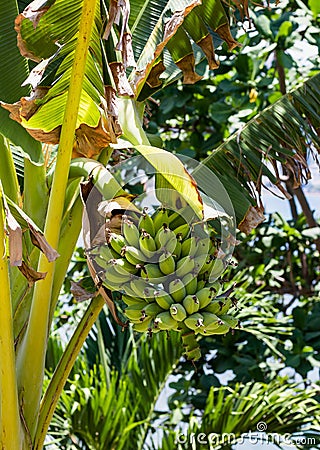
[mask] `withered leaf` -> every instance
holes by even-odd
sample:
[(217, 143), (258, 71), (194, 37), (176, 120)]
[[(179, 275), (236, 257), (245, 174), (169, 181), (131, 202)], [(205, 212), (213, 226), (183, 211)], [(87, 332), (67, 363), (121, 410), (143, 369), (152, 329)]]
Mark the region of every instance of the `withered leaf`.
[(21, 266), (18, 267), (21, 272), (27, 280), (29, 285), (31, 286), (32, 285), (37, 281), (45, 278), (46, 274), (46, 273), (41, 272), (37, 272), (36, 270), (29, 266), (23, 261), (22, 262)]
[(202, 39), (202, 40), (197, 42), (197, 43), (203, 51), (207, 59), (209, 66), (211, 70), (215, 69), (219, 67), (219, 63), (216, 59), (215, 54), (213, 41), (212, 36), (209, 34)]
[(101, 116), (98, 125), (95, 127), (91, 127), (86, 124), (81, 124), (79, 128), (75, 131), (76, 137), (72, 157), (74, 158), (78, 157), (82, 157), (93, 158), (101, 153), (102, 149), (103, 149), (109, 146), (109, 144), (113, 142), (112, 135), (110, 132), (110, 126), (109, 122), (106, 117)]
[(240, 223), (238, 227), (241, 232), (243, 232), (248, 235), (249, 233), (261, 223), (265, 220), (265, 216), (263, 214), (263, 208), (258, 206), (254, 207), (250, 206), (247, 211), (246, 215)]
[(109, 64), (110, 69), (112, 73), (112, 76), (116, 86), (117, 92), (119, 96), (128, 96), (133, 98), (134, 94), (127, 78), (124, 66), (121, 62), (113, 62)]
[(183, 83), (186, 84), (193, 84), (202, 79), (203, 77), (199, 75), (195, 72), (195, 61), (194, 54), (190, 54), (183, 57), (180, 61), (176, 61), (175, 64), (182, 70), (183, 74)]
[(230, 31), (229, 23), (225, 23), (216, 29), (215, 31), (220, 37), (220, 38), (226, 42), (230, 51), (237, 47), (241, 47), (241, 44), (234, 39)]
[(53, 262), (54, 261), (60, 256), (58, 252), (50, 246), (44, 235), (33, 227), (32, 224), (28, 223), (29, 231), (30, 229), (31, 240), (33, 244), (37, 247), (44, 253), (46, 257), (49, 262)]
[(95, 292), (91, 292), (87, 290), (81, 285), (82, 281), (82, 280), (78, 282), (75, 282), (71, 280), (71, 286), (70, 291), (71, 293), (74, 297), (77, 302), (82, 302), (93, 298), (97, 295), (98, 291)]
[(9, 242), (10, 266), (21, 266), (22, 262), (23, 245), (22, 244), (22, 230), (19, 224), (12, 214), (10, 210), (4, 196), (4, 206), (5, 210), (6, 222), (7, 227), (9, 236)]

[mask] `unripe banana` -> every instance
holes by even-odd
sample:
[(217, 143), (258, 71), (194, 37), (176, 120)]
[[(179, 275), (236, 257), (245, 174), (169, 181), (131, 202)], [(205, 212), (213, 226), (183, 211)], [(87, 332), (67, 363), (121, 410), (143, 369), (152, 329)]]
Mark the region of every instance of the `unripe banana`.
[(182, 242), (181, 237), (177, 237), (176, 240), (176, 245), (173, 251), (173, 255), (177, 261), (178, 260), (179, 260), (181, 256), (181, 252)]
[(163, 274), (160, 269), (158, 265), (159, 264), (147, 264), (142, 267), (141, 272), (141, 277), (152, 283), (158, 283), (158, 284), (162, 282)]
[(140, 249), (149, 260), (154, 259), (156, 250), (157, 250), (155, 242), (153, 238), (149, 233), (143, 232), (140, 237), (139, 239)]
[(178, 324), (176, 320), (172, 317), (169, 311), (165, 311), (158, 314), (154, 320), (155, 327), (159, 328), (161, 330), (168, 330), (177, 328)]
[(116, 287), (118, 288), (123, 284), (131, 280), (132, 276), (132, 274), (128, 273), (125, 275), (121, 274), (116, 270), (115, 266), (110, 266), (105, 272), (105, 277), (104, 284), (111, 289), (113, 289)]
[(151, 328), (151, 321), (149, 320), (145, 320), (145, 321), (137, 323), (134, 323), (133, 328), (133, 330), (141, 333), (149, 331)]
[(168, 275), (172, 274), (175, 270), (176, 266), (175, 261), (173, 257), (170, 252), (166, 252), (162, 254), (161, 254), (159, 258), (159, 267), (162, 273), (166, 275)]
[(233, 305), (233, 303), (231, 299), (229, 298), (225, 298), (227, 299), (216, 299), (219, 300), (220, 306), (219, 316), (222, 315), (226, 314)]
[(144, 211), (142, 215), (139, 220), (138, 227), (138, 228), (140, 232), (144, 231), (151, 235), (154, 239), (155, 235), (155, 230), (154, 223), (152, 219), (147, 212), (146, 213), (147, 208), (144, 208)]
[(169, 310), (171, 305), (175, 302), (174, 301), (172, 297), (165, 291), (164, 290), (160, 290), (155, 292), (154, 297), (157, 304), (164, 310)]
[(195, 313), (199, 310), (199, 301), (196, 295), (187, 295), (183, 300), (183, 305), (188, 315), (191, 315)]
[(156, 244), (159, 249), (163, 249), (162, 248), (171, 253), (173, 253), (174, 250), (176, 246), (177, 240), (175, 233), (165, 224), (158, 230), (155, 239)]
[(203, 328), (203, 318), (202, 314), (199, 313), (195, 313), (189, 316), (184, 320), (184, 324), (189, 328), (192, 330), (201, 330), (199, 329)]
[(221, 314), (223, 315), (219, 315), (219, 317), (223, 322), (223, 323), (231, 328), (237, 328), (235, 327), (239, 324), (239, 320), (234, 317), (231, 315), (225, 314)]
[(185, 224), (187, 222), (179, 212), (173, 212), (170, 216), (169, 214), (168, 223), (169, 225), (172, 230), (173, 230), (180, 226)]
[(169, 293), (171, 296), (175, 301), (176, 302), (181, 302), (184, 298), (186, 296), (186, 292), (185, 287), (182, 281), (183, 280), (176, 278), (178, 279), (172, 280), (169, 284)]
[(199, 277), (198, 276), (197, 289), (196, 291), (198, 292), (199, 291), (206, 286), (207, 282), (206, 281), (201, 279), (199, 281)]
[(176, 265), (176, 274), (177, 278), (182, 278), (189, 273), (192, 273), (194, 269), (195, 265), (195, 261), (193, 257), (187, 256), (179, 260)]
[(189, 273), (183, 277), (182, 280), (186, 290), (186, 294), (189, 295), (195, 294), (197, 290), (198, 281), (196, 275), (195, 277), (194, 273)]
[(212, 313), (205, 311), (201, 311), (201, 313), (203, 317), (203, 324), (205, 328), (215, 327), (217, 328), (221, 323), (220, 317)]
[(212, 299), (210, 303), (204, 308), (204, 311), (216, 314), (220, 313), (223, 306), (224, 305), (222, 301), (216, 299)]
[(187, 316), (187, 313), (183, 305), (179, 303), (176, 303), (170, 306), (170, 313), (173, 318), (177, 321), (180, 322), (184, 320)]
[(209, 255), (210, 244), (210, 240), (207, 236), (207, 238), (198, 239), (197, 241), (196, 250), (194, 256), (196, 257), (202, 255)]
[(119, 234), (113, 233), (109, 233), (107, 238), (108, 242), (114, 250), (116, 252), (120, 255), (123, 248), (125, 244), (125, 240), (123, 236)]
[(202, 254), (204, 255), (200, 255), (194, 258), (194, 272), (199, 275), (205, 272), (205, 266), (208, 267), (210, 265), (206, 266), (207, 260), (208, 262), (209, 256), (206, 254)]
[(157, 233), (159, 229), (163, 226), (164, 223), (168, 224), (168, 211), (164, 208), (159, 208), (153, 215), (152, 217), (155, 231), (155, 235)]
[(110, 247), (106, 245), (103, 245), (99, 247), (99, 253), (100, 257), (108, 261), (111, 259), (119, 258), (120, 255), (110, 246)]
[(196, 293), (196, 295), (199, 301), (199, 305), (200, 309), (202, 309), (209, 305), (214, 295), (213, 290), (212, 292), (211, 288), (205, 287)]
[[(206, 272), (207, 272), (209, 276), (215, 262), (215, 259), (210, 255), (208, 255), (205, 260), (199, 268), (198, 274), (201, 275)], [(197, 257), (195, 260), (196, 260), (196, 265), (198, 262), (198, 258), (200, 259), (200, 257)]]
[(146, 291), (148, 293), (151, 288), (152, 290), (152, 286), (149, 283), (142, 279), (137, 277), (135, 277), (131, 280), (130, 285), (130, 287), (135, 294), (140, 298), (145, 298)]
[(121, 275), (135, 274), (139, 271), (138, 270), (135, 266), (131, 265), (128, 261), (122, 258), (117, 258), (119, 259), (112, 259), (108, 261), (108, 265), (110, 266), (114, 266), (115, 270)]
[(142, 311), (145, 315), (150, 317), (154, 317), (162, 311), (162, 309), (157, 303), (153, 302), (148, 304), (144, 307)]
[(229, 331), (230, 327), (224, 324), (220, 324), (217, 328), (211, 329), (209, 332), (208, 330), (203, 328), (203, 329), (200, 330), (200, 333), (207, 336), (208, 335), (212, 335), (225, 334)]
[(218, 294), (222, 287), (222, 283), (219, 281), (214, 281), (216, 282), (207, 284), (207, 287), (211, 288), (211, 289), (214, 294), (215, 297)]
[(132, 246), (138, 248), (139, 246), (139, 240), (140, 234), (138, 229), (134, 223), (127, 218), (127, 216), (123, 216), (122, 231), (122, 233), (126, 241), (127, 245)]
[(141, 321), (145, 320), (146, 316), (146, 315), (143, 311), (144, 307), (148, 304), (145, 302), (145, 305), (142, 306), (142, 309), (140, 304), (131, 305), (126, 308), (125, 307), (124, 314), (131, 320)]
[(186, 239), (187, 237), (190, 233), (191, 229), (189, 224), (184, 224), (178, 227), (173, 230), (176, 236), (181, 235), (182, 239)]
[(220, 259), (215, 259), (214, 263), (209, 273), (209, 283), (212, 283), (218, 279), (224, 271), (225, 269), (225, 263)]
[(192, 236), (187, 239), (183, 240), (181, 247), (181, 257), (190, 256), (194, 256), (196, 252), (197, 248), (197, 240), (195, 236)]
[(130, 306), (139, 304), (141, 308), (141, 310), (144, 306), (146, 302), (142, 299), (137, 297), (133, 297), (125, 294), (123, 294), (121, 298), (123, 298), (122, 299), (126, 305)]
[(121, 254), (125, 257), (130, 264), (134, 265), (141, 264), (145, 261), (145, 257), (141, 251), (137, 248), (132, 246), (127, 246), (123, 247), (122, 252)]

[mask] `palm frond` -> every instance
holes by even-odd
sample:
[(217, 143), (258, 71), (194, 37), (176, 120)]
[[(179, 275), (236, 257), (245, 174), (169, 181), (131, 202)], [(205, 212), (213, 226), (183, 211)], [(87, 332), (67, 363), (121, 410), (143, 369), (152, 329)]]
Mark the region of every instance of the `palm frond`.
[(307, 81), (299, 88), (289, 93), (267, 108), (250, 121), (238, 132), (234, 134), (210, 154), (202, 163), (208, 167), (216, 174), (224, 185), (233, 203), (239, 227), (242, 231), (250, 230), (250, 221), (255, 219), (254, 206), (258, 212), (261, 199), (261, 190), (265, 176), (284, 196), (289, 196), (281, 184), (281, 164), (285, 167), (287, 172), (292, 175), (295, 185), (298, 186), (310, 179), (310, 172), (308, 166), (308, 158), (311, 154), (319, 166), (320, 136), (320, 75), (318, 74)]

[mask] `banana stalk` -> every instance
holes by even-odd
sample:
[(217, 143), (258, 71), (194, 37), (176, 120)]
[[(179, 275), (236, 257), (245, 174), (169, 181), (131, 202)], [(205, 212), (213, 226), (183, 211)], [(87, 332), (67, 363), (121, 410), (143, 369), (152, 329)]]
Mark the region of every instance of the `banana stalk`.
[(0, 385), (1, 392), (0, 401), (0, 447), (3, 449), (20, 450), (20, 436), (21, 432), (16, 378), (15, 367), (15, 357), (12, 322), (12, 314), (11, 297), (9, 276), (6, 246), (4, 214), (3, 196), (2, 185), (0, 181), (0, 279), (1, 293), (0, 316)]
[[(38, 271), (47, 273), (46, 278), (36, 283), (32, 302), (29, 321), (25, 336), (17, 357), (17, 369), (19, 389), (21, 393), (24, 417), (31, 436), (35, 436), (42, 387), (51, 301), (52, 286), (54, 277), (55, 264), (47, 261), (45, 257), (41, 254), (38, 267)], [(94, 21), (96, 1), (84, 0), (83, 5), (79, 33), (72, 70), (70, 84), (61, 132), (60, 142), (49, 202), (45, 228), (45, 235), (53, 248), (58, 248), (60, 233), (60, 226), (63, 213), (65, 194), (67, 184), (80, 98), (89, 43)]]

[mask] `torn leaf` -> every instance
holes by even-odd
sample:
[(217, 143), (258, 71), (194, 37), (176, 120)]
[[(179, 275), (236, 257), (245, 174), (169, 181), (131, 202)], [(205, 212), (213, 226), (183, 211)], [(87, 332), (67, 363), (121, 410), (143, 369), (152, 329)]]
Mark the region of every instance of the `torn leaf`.
[(42, 233), (35, 229), (31, 223), (27, 223), (31, 234), (31, 240), (33, 244), (37, 247), (44, 253), (46, 257), (49, 262), (53, 262), (54, 261), (60, 256), (58, 252), (49, 245), (48, 241), (47, 241)]
[(3, 197), (4, 208), (5, 212), (7, 229), (9, 237), (9, 243), (10, 265), (13, 266), (21, 266), (22, 264), (23, 251), (22, 238), (22, 230), (19, 224), (12, 214), (9, 208), (5, 197)]
[(265, 216), (263, 214), (263, 208), (261, 207), (255, 206), (257, 207), (250, 206), (244, 218), (241, 222), (238, 227), (240, 231), (245, 233), (247, 235), (255, 228), (261, 223), (265, 220)]
[(117, 92), (119, 96), (128, 96), (133, 98), (134, 94), (127, 78), (123, 64), (120, 62), (113, 62), (109, 64), (110, 70), (111, 70), (113, 79), (115, 83)]
[[(70, 291), (71, 293), (74, 297), (77, 302), (81, 302), (92, 299), (96, 296), (98, 291), (97, 290), (91, 277), (85, 277), (87, 278), (81, 280), (77, 282), (75, 282), (71, 280), (71, 286)], [(91, 283), (88, 283), (88, 278), (90, 278)]]
[(29, 285), (30, 286), (31, 286), (37, 281), (45, 278), (46, 274), (46, 273), (41, 272), (37, 272), (36, 270), (29, 266), (23, 261), (22, 262), (21, 266), (18, 267), (21, 272), (27, 280)]

